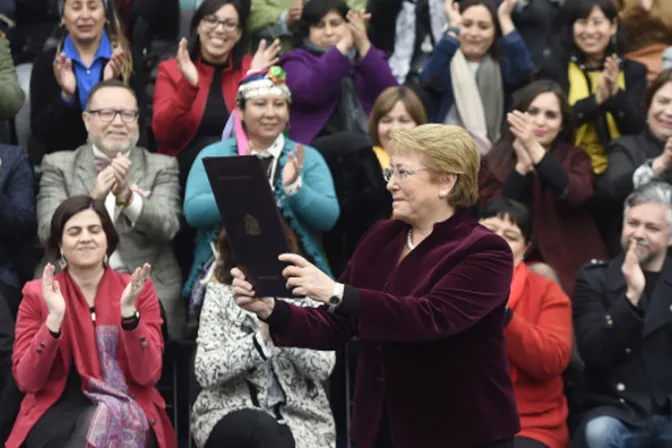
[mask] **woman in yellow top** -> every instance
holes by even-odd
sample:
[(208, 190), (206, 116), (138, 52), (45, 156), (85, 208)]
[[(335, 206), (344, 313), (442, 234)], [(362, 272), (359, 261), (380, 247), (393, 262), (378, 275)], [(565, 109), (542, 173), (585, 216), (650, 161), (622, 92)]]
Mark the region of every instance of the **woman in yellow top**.
[(383, 169), (389, 168), (390, 160), (387, 150), (391, 132), (398, 129), (411, 128), (427, 123), (427, 114), (420, 100), (410, 88), (403, 86), (394, 86), (386, 89), (379, 95), (372, 108), (369, 120), (369, 129), (374, 151)]
[(571, 36), (569, 40), (567, 73), (559, 73), (556, 80), (563, 86), (573, 107), (577, 128), (574, 145), (585, 148), (590, 156), (595, 174), (599, 176), (606, 171), (608, 160), (606, 149), (610, 141), (622, 135), (639, 133), (644, 127), (643, 99), (647, 83), (645, 65), (622, 57), (624, 49), (618, 32), (617, 9), (612, 0), (582, 0), (571, 2), (567, 8), (567, 19)]

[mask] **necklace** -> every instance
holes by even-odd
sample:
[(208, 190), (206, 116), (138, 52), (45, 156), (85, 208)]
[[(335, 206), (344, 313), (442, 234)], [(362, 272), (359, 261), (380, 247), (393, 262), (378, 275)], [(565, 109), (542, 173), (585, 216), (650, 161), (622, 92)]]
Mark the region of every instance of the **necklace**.
[(414, 250), (415, 247), (412, 242), (412, 229), (408, 229), (410, 230), (407, 233), (406, 244), (407, 248), (411, 251)]

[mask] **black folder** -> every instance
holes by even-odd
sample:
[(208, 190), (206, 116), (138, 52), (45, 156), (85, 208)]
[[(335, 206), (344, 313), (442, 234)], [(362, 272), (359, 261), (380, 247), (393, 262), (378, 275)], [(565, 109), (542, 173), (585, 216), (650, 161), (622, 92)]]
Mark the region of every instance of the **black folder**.
[(258, 297), (293, 297), (292, 291), (286, 288), (286, 281), (282, 275), (282, 271), (288, 264), (277, 260), (280, 254), (290, 252), (275, 197), (266, 174), (262, 168), (260, 159), (255, 156), (233, 156), (231, 157), (207, 157), (202, 159), (220, 214), (223, 226), (229, 240), (229, 245), (238, 268), (243, 271)]

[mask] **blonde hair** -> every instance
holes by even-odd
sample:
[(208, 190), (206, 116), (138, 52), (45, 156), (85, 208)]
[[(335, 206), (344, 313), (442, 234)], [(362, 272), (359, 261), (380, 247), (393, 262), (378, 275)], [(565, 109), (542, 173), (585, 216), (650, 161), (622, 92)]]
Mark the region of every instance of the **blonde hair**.
[[(105, 28), (108, 33), (111, 45), (113, 49), (121, 48), (123, 51), (123, 57), (124, 61), (121, 75), (125, 85), (130, 85), (130, 79), (133, 72), (133, 61), (130, 44), (124, 33), (124, 28), (120, 20), (114, 1), (109, 1), (105, 11), (105, 15), (106, 21)], [(65, 28), (58, 42), (56, 50), (56, 55), (61, 54), (65, 39), (68, 33)], [(56, 68), (54, 63), (54, 74), (56, 77)], [(104, 8), (106, 3), (101, 1)]]
[(467, 131), (460, 127), (440, 124), (425, 124), (412, 129), (402, 129), (392, 132), (390, 138), (390, 155), (416, 154), (422, 158), (433, 179), (449, 174), (457, 174), (457, 179), (448, 197), (448, 203), (457, 208), (469, 208), (478, 202), (478, 175), (480, 167), (480, 153), (475, 143)]
[(426, 112), (422, 103), (415, 93), (409, 88), (404, 86), (394, 86), (386, 89), (378, 96), (371, 110), (369, 121), (369, 132), (374, 146), (381, 146), (380, 138), (378, 132), (378, 125), (381, 119), (391, 111), (398, 102), (402, 102), (406, 110), (409, 115), (417, 125), (426, 124), (428, 120)]

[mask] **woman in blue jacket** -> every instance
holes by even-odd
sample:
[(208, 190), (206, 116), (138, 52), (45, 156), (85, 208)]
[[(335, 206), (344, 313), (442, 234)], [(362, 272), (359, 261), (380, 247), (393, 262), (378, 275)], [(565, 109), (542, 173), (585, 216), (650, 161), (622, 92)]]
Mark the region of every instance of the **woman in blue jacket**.
[(465, 0), (458, 4), (451, 1), (446, 1), (446, 14), (450, 17), (446, 33), (439, 42), (432, 55), (425, 64), (421, 77), (422, 85), (433, 93), (429, 116), (431, 122), (463, 126), (478, 144), (482, 153), (487, 152), (494, 142), (498, 140), (505, 113), (506, 94), (518, 87), (533, 72), (533, 63), (522, 37), (515, 28), (510, 15), (518, 0), (504, 0), (497, 9), (494, 0)]
[(193, 266), (185, 288), (185, 295), (190, 294), (193, 285), (203, 267), (213, 255), (211, 243), (215, 242), (221, 226), (220, 214), (202, 161), (204, 157), (232, 156), (250, 154), (260, 157), (274, 192), (277, 203), (284, 217), (299, 239), (302, 252), (324, 271), (329, 273), (329, 267), (322, 251), (320, 234), (334, 227), (340, 212), (331, 174), (323, 157), (313, 148), (299, 144), (285, 137), (283, 133), (289, 120), (290, 92), (285, 83), (285, 71), (276, 66), (265, 72), (252, 72), (241, 83), (236, 99), (237, 106), (236, 113), (242, 125), (236, 129), (236, 137), (207, 146), (199, 153), (188, 175), (185, 194), (184, 211), (187, 222), (198, 230)]

